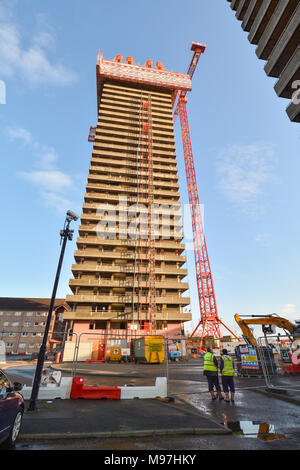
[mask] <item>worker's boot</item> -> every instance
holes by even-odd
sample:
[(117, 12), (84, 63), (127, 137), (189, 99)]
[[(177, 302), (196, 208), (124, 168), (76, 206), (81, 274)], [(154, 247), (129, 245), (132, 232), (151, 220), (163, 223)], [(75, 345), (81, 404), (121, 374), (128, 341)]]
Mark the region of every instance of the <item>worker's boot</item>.
[(235, 395), (232, 391), (231, 393), (231, 402), (234, 403), (234, 395)]
[(218, 393), (219, 400), (223, 400), (224, 398), (221, 392), (219, 390)]
[(214, 400), (217, 398), (214, 393), (214, 391), (210, 391), (210, 393), (213, 401)]
[(230, 402), (229, 397), (229, 393), (228, 392), (226, 393), (225, 391), (225, 402), (229, 403)]

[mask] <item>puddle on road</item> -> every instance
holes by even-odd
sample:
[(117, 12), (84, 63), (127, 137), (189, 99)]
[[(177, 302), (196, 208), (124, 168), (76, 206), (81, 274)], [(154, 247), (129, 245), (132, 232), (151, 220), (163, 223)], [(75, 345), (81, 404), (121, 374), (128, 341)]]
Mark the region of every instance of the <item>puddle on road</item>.
[(285, 439), (289, 440), (291, 439), (284, 434), (276, 433), (275, 430), (275, 426), (265, 423), (257, 421), (227, 421), (220, 423), (227, 428), (231, 430), (234, 435), (239, 435), (252, 438), (257, 438), (263, 441), (272, 441), (278, 439)]

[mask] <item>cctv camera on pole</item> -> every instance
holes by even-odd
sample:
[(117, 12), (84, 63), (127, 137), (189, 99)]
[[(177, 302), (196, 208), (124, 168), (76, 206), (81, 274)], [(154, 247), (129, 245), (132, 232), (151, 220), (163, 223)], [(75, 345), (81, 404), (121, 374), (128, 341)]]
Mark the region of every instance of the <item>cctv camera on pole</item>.
[(32, 411), (36, 410), (36, 402), (38, 395), (41, 379), (47, 345), (47, 340), (51, 322), (52, 312), (53, 312), (56, 295), (60, 274), (67, 240), (72, 240), (74, 230), (70, 230), (69, 226), (72, 220), (75, 221), (78, 219), (78, 216), (69, 210), (67, 214), (64, 226), (64, 229), (60, 231), (62, 246), (58, 266), (55, 280), (50, 304), (42, 343), (39, 353), (37, 363), (35, 374), (29, 406), (27, 411)]

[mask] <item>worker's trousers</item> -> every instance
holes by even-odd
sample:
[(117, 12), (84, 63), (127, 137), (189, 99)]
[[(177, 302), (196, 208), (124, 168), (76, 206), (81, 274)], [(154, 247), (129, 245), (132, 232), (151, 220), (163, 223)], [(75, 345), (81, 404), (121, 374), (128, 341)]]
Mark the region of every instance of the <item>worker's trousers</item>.
[(232, 376), (222, 376), (222, 385), (223, 391), (224, 393), (228, 393), (230, 389), (230, 392), (234, 393), (235, 391), (234, 381), (234, 377)]
[(217, 391), (221, 391), (221, 386), (220, 388), (219, 382), (218, 375), (207, 375), (206, 378), (207, 376), (208, 385), (208, 389), (209, 391), (213, 391), (215, 386)]

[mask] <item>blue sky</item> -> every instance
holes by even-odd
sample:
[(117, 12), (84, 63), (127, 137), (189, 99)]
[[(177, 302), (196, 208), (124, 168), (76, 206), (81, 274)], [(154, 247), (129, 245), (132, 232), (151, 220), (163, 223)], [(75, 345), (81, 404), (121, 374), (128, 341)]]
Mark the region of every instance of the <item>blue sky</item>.
[[(89, 126), (96, 123), (95, 65), (98, 49), (102, 50), (105, 58), (111, 59), (119, 53), (130, 55), (141, 65), (149, 58), (161, 61), (168, 70), (186, 72), (191, 58), (190, 46), (192, 41), (205, 43), (207, 47), (193, 79), (193, 91), (189, 94), (188, 111), (200, 200), (204, 206), (206, 239), (212, 268), (219, 313), (224, 322), (238, 332), (233, 317), (234, 313), (257, 314), (277, 312), (293, 320), (300, 317), (299, 194), (299, 159), (300, 127), (288, 120), (285, 111), (288, 102), (277, 97), (273, 88), (275, 80), (266, 76), (263, 61), (257, 60), (255, 52), (226, 0), (187, 0), (184, 5), (179, 0), (128, 1), (28, 0), (0, 2), (0, 77), (6, 88), (6, 104), (0, 104), (1, 243), (2, 251), (0, 296), (50, 297), (59, 253), (59, 231), (62, 227), (66, 209), (79, 211), (83, 200), (92, 146), (87, 140)], [(78, 224), (76, 222), (74, 241), (68, 244), (57, 296), (63, 297), (67, 294)], [(200, 320), (192, 252), (187, 251), (192, 312), (195, 324)], [(177, 153), (183, 205), (188, 203), (179, 120), (176, 124)]]

